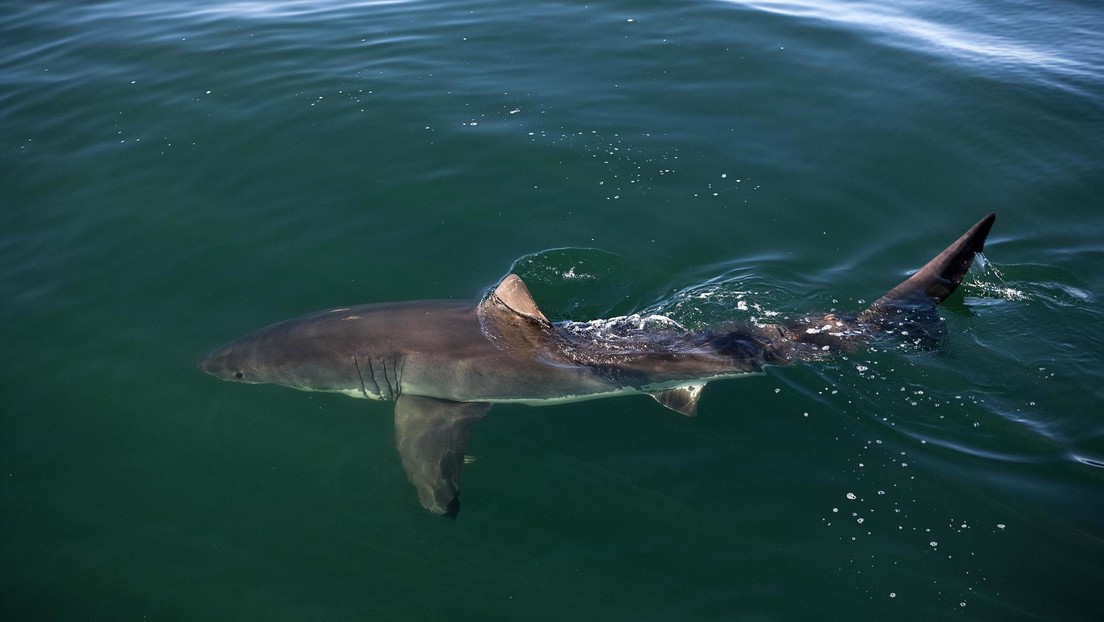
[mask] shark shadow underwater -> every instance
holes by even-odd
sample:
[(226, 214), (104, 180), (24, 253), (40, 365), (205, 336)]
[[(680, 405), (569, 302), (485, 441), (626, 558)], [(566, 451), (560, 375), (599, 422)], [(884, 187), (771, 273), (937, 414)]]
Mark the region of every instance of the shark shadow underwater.
[(666, 407), (686, 415), (695, 415), (701, 391), (709, 381), (761, 372), (764, 366), (819, 360), (858, 349), (879, 335), (913, 329), (923, 333), (940, 325), (934, 308), (954, 292), (983, 247), (996, 215), (989, 214), (923, 267), (865, 309), (853, 314), (812, 314), (781, 324), (727, 324), (694, 332), (673, 324), (647, 328), (572, 322), (551, 322), (539, 309), (521, 278), (509, 274), (477, 304), (447, 300), (382, 303), (326, 310), (269, 326), (216, 349), (198, 364), (202, 370), (224, 380), (246, 383), (272, 383), (302, 390), (338, 392), (354, 397), (395, 401), (395, 433), (401, 462), (423, 505), (430, 512), (455, 519), (459, 509), (459, 485), (467, 442), (474, 424), (499, 401), (537, 405), (646, 393)]

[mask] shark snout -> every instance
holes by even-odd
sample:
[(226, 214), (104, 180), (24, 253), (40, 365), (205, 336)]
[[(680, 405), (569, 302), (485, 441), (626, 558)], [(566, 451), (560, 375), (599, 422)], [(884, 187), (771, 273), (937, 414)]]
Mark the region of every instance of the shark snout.
[(197, 363), (197, 367), (204, 372), (224, 380), (241, 382), (246, 381), (243, 369), (233, 362), (234, 357), (231, 348), (225, 346), (213, 351)]

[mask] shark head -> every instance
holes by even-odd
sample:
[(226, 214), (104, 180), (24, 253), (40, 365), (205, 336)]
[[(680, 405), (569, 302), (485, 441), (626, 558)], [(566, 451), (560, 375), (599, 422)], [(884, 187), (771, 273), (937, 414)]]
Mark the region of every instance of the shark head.
[(379, 398), (366, 390), (353, 353), (334, 352), (335, 342), (317, 334), (308, 327), (292, 322), (285, 322), (255, 332), (214, 350), (198, 363), (198, 367), (208, 374), (227, 381), (254, 384), (275, 384), (302, 390), (339, 392), (358, 397)]
[(256, 358), (237, 341), (221, 347), (211, 352), (198, 363), (198, 367), (204, 372), (223, 380), (252, 384), (269, 382), (268, 376), (263, 367), (259, 367)]

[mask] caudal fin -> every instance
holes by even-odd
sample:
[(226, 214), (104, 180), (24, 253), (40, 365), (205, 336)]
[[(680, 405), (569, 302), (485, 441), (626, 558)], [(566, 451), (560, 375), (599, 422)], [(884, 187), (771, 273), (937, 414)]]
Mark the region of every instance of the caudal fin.
[(877, 316), (905, 311), (919, 311), (932, 308), (942, 302), (956, 290), (973, 262), (975, 255), (983, 250), (984, 244), (996, 218), (995, 214), (991, 213), (973, 226), (957, 240), (935, 257), (909, 278), (892, 289), (876, 301), (860, 316), (864, 319), (872, 319)]

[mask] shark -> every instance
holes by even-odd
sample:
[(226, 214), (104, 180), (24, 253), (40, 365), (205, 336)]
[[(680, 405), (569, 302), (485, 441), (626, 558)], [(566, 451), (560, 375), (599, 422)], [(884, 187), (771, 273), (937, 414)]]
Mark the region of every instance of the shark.
[(644, 322), (639, 317), (587, 322), (551, 321), (538, 306), (522, 278), (509, 273), (478, 301), (430, 300), (379, 303), (328, 309), (268, 326), (212, 351), (197, 364), (202, 371), (224, 380), (241, 383), (267, 383), (309, 391), (335, 392), (357, 398), (393, 402), (396, 445), (402, 466), (424, 509), (454, 519), (460, 510), (460, 482), (467, 444), (474, 425), (497, 403), (545, 405), (637, 394), (649, 394), (662, 406), (687, 416), (695, 416), (703, 389), (709, 382), (763, 372), (764, 367), (818, 361), (862, 348), (881, 335), (928, 331), (940, 325), (935, 308), (955, 292), (983, 247), (996, 217), (989, 213), (925, 265), (865, 308), (852, 313), (811, 313), (778, 323), (732, 322), (699, 330), (688, 329), (674, 321)]

